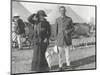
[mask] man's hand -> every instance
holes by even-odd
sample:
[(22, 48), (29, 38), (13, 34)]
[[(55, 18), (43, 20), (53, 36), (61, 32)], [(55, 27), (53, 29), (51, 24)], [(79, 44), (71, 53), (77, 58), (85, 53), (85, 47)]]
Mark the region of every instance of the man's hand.
[(74, 29), (68, 29), (70, 30), (65, 30), (65, 34), (71, 33), (70, 32)]

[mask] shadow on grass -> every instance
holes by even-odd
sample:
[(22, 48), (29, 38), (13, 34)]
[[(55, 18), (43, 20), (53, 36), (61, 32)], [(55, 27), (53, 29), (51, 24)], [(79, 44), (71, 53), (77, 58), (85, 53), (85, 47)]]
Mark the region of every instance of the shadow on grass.
[[(74, 61), (71, 62), (71, 65), (73, 69), (78, 68), (76, 67), (87, 65), (96, 61), (95, 55), (94, 55), (81, 59)], [(58, 68), (58, 65), (54, 65), (56, 66), (52, 66), (52, 70), (54, 70)], [(65, 63), (62, 65), (65, 66), (67, 64)]]

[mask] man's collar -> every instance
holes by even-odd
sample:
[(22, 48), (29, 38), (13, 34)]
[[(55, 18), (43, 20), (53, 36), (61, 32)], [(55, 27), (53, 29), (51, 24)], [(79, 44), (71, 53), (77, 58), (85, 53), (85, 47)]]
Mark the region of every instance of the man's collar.
[(62, 19), (68, 17), (66, 15), (64, 16), (60, 16)]

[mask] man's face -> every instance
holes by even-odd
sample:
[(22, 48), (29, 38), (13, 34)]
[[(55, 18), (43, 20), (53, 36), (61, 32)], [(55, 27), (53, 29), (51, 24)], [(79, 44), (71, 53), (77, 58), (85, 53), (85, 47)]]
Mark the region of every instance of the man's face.
[(61, 14), (61, 15), (65, 15), (65, 11), (66, 12), (65, 8), (60, 8), (59, 10)]

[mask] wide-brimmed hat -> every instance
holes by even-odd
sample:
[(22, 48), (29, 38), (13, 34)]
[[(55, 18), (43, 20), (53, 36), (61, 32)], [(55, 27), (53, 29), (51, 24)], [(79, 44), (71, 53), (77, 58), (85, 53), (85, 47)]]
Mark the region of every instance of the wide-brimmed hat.
[(47, 16), (44, 10), (39, 10), (37, 13), (38, 17), (39, 15), (43, 15), (44, 17), (48, 17)]
[(18, 15), (18, 14), (14, 14), (13, 18), (21, 17)]

